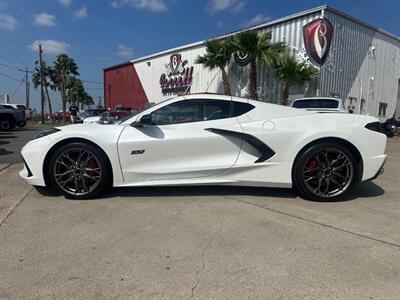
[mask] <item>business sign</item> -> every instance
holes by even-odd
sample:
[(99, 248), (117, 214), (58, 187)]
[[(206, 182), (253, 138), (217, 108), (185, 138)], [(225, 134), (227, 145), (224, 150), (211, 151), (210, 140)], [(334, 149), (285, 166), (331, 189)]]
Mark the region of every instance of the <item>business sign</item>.
[(241, 66), (245, 66), (250, 63), (250, 56), (248, 54), (244, 54), (242, 51), (238, 51), (234, 53), (234, 58), (237, 63)]
[(165, 64), (166, 69), (165, 73), (161, 74), (159, 83), (163, 93), (182, 92), (186, 91), (191, 85), (193, 81), (193, 66), (189, 67), (187, 66), (188, 62), (187, 60), (182, 60), (181, 54), (171, 54), (169, 63)]
[(321, 18), (313, 21), (307, 24), (303, 28), (303, 33), (305, 48), (307, 52), (311, 62), (319, 67), (323, 66), (329, 54), (333, 36), (334, 29), (333, 26), (327, 18)]

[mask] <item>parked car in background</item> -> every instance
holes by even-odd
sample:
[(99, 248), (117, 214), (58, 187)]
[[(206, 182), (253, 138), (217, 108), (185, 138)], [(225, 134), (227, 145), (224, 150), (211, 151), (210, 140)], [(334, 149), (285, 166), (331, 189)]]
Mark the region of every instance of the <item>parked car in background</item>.
[(15, 108), (9, 105), (5, 104), (0, 104), (0, 129), (3, 130), (10, 130), (16, 127), (16, 126), (21, 127), (25, 127), (26, 123), (25, 111), (21, 109)]
[(354, 112), (345, 108), (343, 100), (339, 98), (321, 97), (311, 97), (309, 98), (302, 98), (294, 100), (290, 106), (294, 108), (305, 109), (309, 111), (314, 111), (324, 113), (334, 113), (332, 112), (341, 113), (352, 113)]
[(97, 116), (88, 117), (83, 119), (83, 123), (87, 124), (88, 123), (92, 123), (102, 121), (100, 122), (107, 123), (112, 123), (128, 116), (134, 115), (138, 113), (140, 109), (134, 108), (125, 109), (127, 108), (123, 109), (119, 109), (116, 111), (105, 111), (99, 115)]
[[(59, 112), (56, 112), (52, 114), (51, 115), (51, 120), (57, 122), (61, 122), (63, 119), (63, 112), (61, 111), (57, 111)], [(71, 118), (71, 114), (70, 112), (66, 112), (66, 121), (70, 122)]]
[(24, 111), (25, 112), (25, 116), (26, 120), (27, 120), (31, 119), (32, 113), (31, 115), (31, 110), (26, 106), (22, 104), (16, 104), (6, 103), (2, 103), (3, 106), (8, 108), (19, 109)]
[(99, 116), (103, 113), (107, 111), (106, 109), (102, 108), (98, 108), (94, 109), (88, 109), (81, 113), (80, 117), (83, 119), (91, 117), (93, 117)]

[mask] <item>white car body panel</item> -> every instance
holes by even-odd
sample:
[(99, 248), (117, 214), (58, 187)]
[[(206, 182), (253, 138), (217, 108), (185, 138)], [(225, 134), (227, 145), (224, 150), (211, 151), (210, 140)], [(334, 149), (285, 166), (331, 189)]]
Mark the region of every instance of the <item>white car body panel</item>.
[[(105, 152), (109, 159), (113, 170), (113, 186), (194, 185), (214, 184), (280, 187), (292, 187), (292, 169), (296, 156), (309, 143), (324, 138), (337, 138), (349, 142), (360, 152), (363, 163), (363, 173), (362, 180), (368, 180), (375, 176), (385, 161), (386, 135), (365, 128), (366, 124), (379, 121), (374, 117), (339, 113), (323, 114), (245, 99), (227, 96), (203, 94), (174, 98), (158, 104), (136, 115), (122, 124), (105, 125), (97, 123), (81, 124), (58, 127), (62, 131), (31, 141), (20, 151), (33, 175), (29, 177), (26, 167), (19, 174), (32, 185), (44, 186), (43, 166), (46, 155), (50, 149), (58, 143), (68, 139), (77, 139), (86, 140), (96, 144)], [(198, 98), (229, 100), (251, 104), (256, 107), (241, 116), (230, 118), (169, 125), (134, 127), (130, 125), (134, 122), (139, 121), (142, 116), (171, 103), (178, 101)], [(260, 157), (260, 152), (253, 146), (235, 134), (247, 135), (255, 138), (276, 153), (264, 161), (255, 163)], [(229, 136), (206, 130), (206, 129), (227, 130), (235, 135)]]
[(94, 116), (92, 117), (88, 117), (83, 119), (83, 123), (86, 124), (94, 123), (99, 122), (101, 117), (99, 116)]

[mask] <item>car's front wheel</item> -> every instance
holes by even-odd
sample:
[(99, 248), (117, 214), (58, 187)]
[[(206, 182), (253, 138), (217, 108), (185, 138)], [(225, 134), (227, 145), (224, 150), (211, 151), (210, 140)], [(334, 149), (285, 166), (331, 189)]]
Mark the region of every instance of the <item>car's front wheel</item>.
[(5, 119), (1, 119), (0, 122), (0, 130), (7, 131), (12, 129), (16, 126), (15, 125), (10, 119), (6, 118)]
[(323, 142), (325, 143), (316, 144), (303, 151), (296, 161), (294, 167), (293, 178), (294, 186), (301, 195), (307, 199), (319, 201), (332, 201), (341, 199), (351, 188), (355, 181), (357, 174), (356, 161), (353, 154), (344, 146), (335, 143)]
[(56, 150), (52, 156), (49, 164), (51, 185), (68, 198), (75, 199), (87, 199), (95, 197), (104, 192), (111, 184), (111, 170), (106, 155), (98, 148), (88, 143), (76, 142), (64, 145)]

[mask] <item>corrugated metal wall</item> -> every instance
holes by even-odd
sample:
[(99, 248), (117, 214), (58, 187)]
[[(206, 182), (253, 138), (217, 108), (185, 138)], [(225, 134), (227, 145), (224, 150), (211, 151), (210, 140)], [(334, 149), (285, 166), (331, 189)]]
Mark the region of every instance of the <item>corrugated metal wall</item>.
[[(194, 78), (192, 86), (190, 90), (192, 93), (205, 91), (223, 93), (223, 88), (222, 79), (218, 70), (212, 70), (204, 69), (203, 66), (195, 63), (196, 58), (206, 52), (203, 46), (192, 47), (178, 52), (182, 54), (182, 59), (188, 60), (188, 66), (194, 66)], [(141, 80), (147, 96), (150, 102), (158, 102), (172, 96), (169, 94), (162, 94), (159, 82), (159, 76), (165, 72), (165, 64), (169, 63), (169, 58), (172, 53), (150, 59), (145, 61), (141, 61), (135, 64), (136, 69)], [(264, 30), (272, 32), (272, 42), (285, 40), (293, 53), (297, 50), (301, 51), (304, 50), (302, 31), (302, 27), (312, 20), (320, 16), (320, 13), (314, 13), (288, 22), (275, 25)], [(280, 99), (280, 84), (276, 81), (272, 72), (265, 66), (259, 64), (258, 71), (258, 77), (260, 100), (276, 103)], [(248, 66), (242, 68), (233, 59), (228, 68), (228, 73), (231, 86), (232, 94), (239, 96), (247, 96), (248, 74)], [(304, 95), (305, 89), (301, 88), (296, 90), (294, 94), (292, 93), (291, 97)], [(315, 94), (315, 90), (308, 93)]]
[(398, 79), (400, 76), (400, 41), (394, 39), (347, 18), (343, 16), (327, 11), (325, 14), (334, 26), (335, 31), (330, 56), (325, 67), (321, 69), (320, 92), (321, 95), (328, 96), (334, 94), (344, 99), (349, 103), (349, 98), (353, 98), (355, 112), (360, 113), (361, 105), (361, 99), (365, 99), (365, 109), (364, 113), (368, 113), (372, 115), (378, 115), (379, 102), (388, 103), (386, 116), (391, 117), (395, 111), (398, 89)]
[[(378, 115), (379, 102), (388, 103), (386, 116), (392, 116), (396, 106), (400, 74), (400, 41), (390, 37), (341, 15), (328, 10), (324, 12), (319, 11), (287, 21), (276, 24), (262, 30), (272, 32), (272, 41), (285, 41), (289, 47), (292, 54), (300, 57), (305, 54), (303, 38), (303, 26), (324, 14), (330, 20), (334, 27), (334, 31), (330, 54), (318, 78), (307, 87), (298, 87), (291, 90), (290, 99), (306, 96), (329, 96), (336, 95), (346, 100), (352, 97), (355, 112), (368, 113), (372, 115)], [(159, 76), (165, 72), (165, 64), (169, 63), (169, 57), (172, 52), (164, 55), (135, 63), (136, 69), (147, 96), (150, 102), (158, 102), (174, 95), (168, 94), (163, 94), (159, 84)], [(182, 54), (182, 59), (188, 60), (188, 66), (194, 66), (193, 81), (190, 92), (223, 92), (222, 80), (218, 70), (205, 70), (202, 65), (195, 64), (196, 58), (206, 52), (202, 45), (178, 51)], [(259, 65), (258, 72), (259, 93), (261, 101), (279, 102), (281, 91), (281, 87), (270, 70), (263, 65)], [(239, 96), (247, 96), (248, 74), (248, 66), (242, 68), (233, 59), (228, 68), (228, 73), (233, 94)], [(364, 111), (360, 111), (360, 99), (365, 99)], [(375, 50), (371, 51), (373, 45)]]

